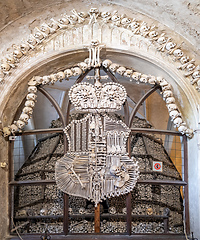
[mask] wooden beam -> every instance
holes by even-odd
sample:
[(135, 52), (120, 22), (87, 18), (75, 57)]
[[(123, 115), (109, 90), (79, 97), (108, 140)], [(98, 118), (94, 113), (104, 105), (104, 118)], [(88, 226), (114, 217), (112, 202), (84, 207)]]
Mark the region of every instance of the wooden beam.
[(95, 207), (95, 233), (100, 233), (100, 202), (99, 204), (98, 202), (97, 207)]

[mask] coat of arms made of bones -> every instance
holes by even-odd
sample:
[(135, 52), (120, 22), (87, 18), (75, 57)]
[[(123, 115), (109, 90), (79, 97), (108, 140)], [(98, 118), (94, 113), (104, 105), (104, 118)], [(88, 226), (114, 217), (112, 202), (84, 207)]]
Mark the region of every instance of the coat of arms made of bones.
[(98, 63), (99, 59), (92, 60), (96, 74), (95, 77), (96, 81), (95, 84), (83, 83), (76, 84), (72, 86), (69, 92), (70, 99), (76, 110), (89, 113), (85, 117), (79, 120), (74, 120), (63, 130), (67, 137), (69, 146), (68, 151), (63, 157), (56, 162), (55, 173), (57, 186), (64, 192), (68, 194), (85, 198), (92, 201), (97, 204), (108, 197), (117, 196), (128, 193), (133, 189), (139, 176), (138, 165), (133, 159), (129, 158), (126, 148), (127, 139), (130, 133), (130, 129), (121, 120), (117, 121), (109, 117), (106, 113), (120, 110), (122, 105), (125, 101), (127, 96), (125, 88), (121, 85), (117, 83), (110, 82), (103, 84), (100, 83), (99, 69)]

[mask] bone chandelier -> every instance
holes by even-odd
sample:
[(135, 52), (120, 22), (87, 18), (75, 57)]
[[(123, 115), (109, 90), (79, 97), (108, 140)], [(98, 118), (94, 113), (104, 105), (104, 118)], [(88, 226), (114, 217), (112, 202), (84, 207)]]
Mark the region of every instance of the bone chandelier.
[(69, 92), (69, 96), (76, 109), (83, 112), (89, 112), (87, 116), (80, 120), (73, 120), (64, 130), (68, 140), (69, 150), (62, 158), (57, 161), (55, 170), (57, 186), (64, 192), (76, 196), (87, 198), (97, 204), (107, 197), (116, 196), (130, 192), (134, 187), (139, 176), (138, 168), (138, 164), (128, 157), (126, 150), (126, 142), (130, 132), (129, 128), (121, 121), (116, 121), (107, 116), (106, 112), (120, 110), (122, 105), (125, 101), (127, 96), (125, 88), (121, 85), (117, 83), (107, 83), (102, 85), (100, 82), (100, 70), (99, 72), (100, 62), (99, 56), (100, 46), (97, 42), (93, 41), (89, 49), (89, 63), (95, 70), (95, 84), (82, 83), (72, 86)]

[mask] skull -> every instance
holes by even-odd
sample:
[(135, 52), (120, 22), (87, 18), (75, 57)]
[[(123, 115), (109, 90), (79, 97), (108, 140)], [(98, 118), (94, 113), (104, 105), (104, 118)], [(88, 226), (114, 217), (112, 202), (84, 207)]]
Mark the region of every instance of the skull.
[(140, 82), (147, 83), (148, 81), (148, 76), (144, 74), (143, 73), (140, 77)]
[(48, 25), (46, 25), (45, 23), (40, 26), (40, 30), (47, 35), (50, 33), (50, 29), (49, 29)]
[(172, 50), (176, 45), (176, 44), (172, 42), (168, 42), (165, 47), (168, 51)]
[(88, 66), (85, 62), (82, 62), (77, 65), (82, 69), (82, 71), (86, 72), (85, 71), (87, 70)]
[(28, 88), (28, 92), (32, 93), (36, 93), (37, 91), (37, 87), (33, 86), (29, 86)]
[(50, 32), (52, 32), (52, 33), (56, 31), (59, 27), (57, 23), (52, 19), (51, 18), (52, 21), (47, 25), (51, 28)]
[(163, 87), (169, 84), (165, 79), (162, 79), (161, 83), (160, 81), (160, 86)]
[(57, 79), (61, 81), (62, 80), (65, 78), (65, 73), (61, 71), (56, 74)]
[(190, 138), (194, 137), (193, 136), (193, 130), (191, 129), (187, 129), (186, 132), (186, 136)]
[(133, 72), (132, 77), (131, 75), (132, 79), (135, 79), (133, 80), (138, 81), (140, 79), (141, 75), (141, 73), (137, 72)]
[(112, 63), (112, 61), (108, 59), (107, 59), (105, 60), (104, 60), (102, 64), (104, 66), (102, 67), (108, 68)]
[(175, 51), (174, 49), (173, 55), (178, 58), (182, 57), (183, 55), (183, 51), (180, 49), (176, 49)]
[(147, 211), (147, 215), (153, 215), (153, 209), (152, 208), (148, 208)]
[(122, 66), (121, 68), (120, 66), (117, 70), (117, 73), (121, 75), (123, 75), (125, 73), (126, 69), (126, 68)]
[(134, 31), (135, 30), (139, 27), (139, 23), (135, 21), (131, 22), (133, 23), (130, 23), (129, 27)]
[(85, 214), (85, 208), (83, 207), (82, 206), (79, 210), (80, 215), (81, 214)]
[(37, 95), (33, 93), (29, 93), (28, 95), (27, 93), (26, 99), (29, 100), (35, 101), (37, 96)]
[(17, 127), (20, 129), (21, 129), (25, 126), (25, 122), (21, 121), (23, 120), (18, 120), (16, 123)]
[(119, 175), (121, 171), (121, 167), (119, 166), (113, 165), (112, 167), (111, 165), (110, 172), (111, 174), (115, 175)]
[(173, 97), (173, 95), (172, 91), (168, 90), (167, 90), (163, 92), (163, 98), (164, 100), (169, 97)]
[(73, 74), (71, 70), (72, 69), (66, 69), (64, 72), (65, 76), (68, 78), (72, 76)]
[(187, 128), (184, 123), (182, 126), (181, 124), (178, 128), (178, 131), (182, 133), (183, 134), (185, 134), (187, 130)]
[(37, 30), (34, 34), (34, 37), (40, 40), (42, 40), (44, 37), (42, 33), (38, 31)]
[(195, 71), (192, 75), (193, 78), (195, 79), (200, 78), (200, 71)]
[(175, 98), (173, 97), (170, 97), (166, 98), (165, 102), (166, 100), (166, 104), (176, 103), (175, 102)]
[(111, 19), (112, 19), (113, 22), (116, 22), (120, 20), (120, 16), (119, 16), (115, 14), (114, 14)]
[(15, 134), (18, 130), (18, 127), (14, 124), (13, 123), (10, 127), (11, 132), (14, 136)]
[(101, 16), (103, 17), (101, 18), (107, 18), (111, 16), (112, 15), (108, 12), (102, 12)]
[(99, 42), (98, 40), (92, 40), (91, 43), (92, 46), (98, 46)]
[(3, 129), (3, 133), (4, 137), (6, 137), (12, 134), (11, 133), (11, 132), (9, 127), (4, 127)]
[(119, 65), (115, 63), (112, 63), (109, 67), (109, 68), (112, 72), (116, 72), (116, 71), (119, 67)]
[(35, 46), (37, 43), (36, 39), (31, 36), (30, 36), (28, 40), (27, 41), (30, 45)]
[(27, 44), (24, 43), (20, 45), (21, 52), (25, 55), (26, 55), (30, 48), (31, 47)]
[(43, 207), (40, 211), (40, 215), (43, 216), (47, 215), (48, 211), (47, 208)]
[(97, 13), (95, 14), (99, 13), (99, 10), (96, 8), (91, 8), (89, 12), (92, 13)]
[(35, 77), (33, 77), (28, 83), (29, 86), (33, 86), (37, 85), (37, 82)]
[(37, 85), (42, 84), (43, 80), (43, 78), (39, 76), (35, 76), (35, 79), (37, 83)]
[(158, 33), (155, 31), (151, 31), (149, 34), (150, 39), (151, 38), (154, 38), (158, 36)]
[(12, 66), (15, 62), (15, 60), (12, 56), (8, 55), (6, 55), (6, 62)]
[(195, 66), (195, 65), (191, 63), (191, 65), (190, 63), (187, 67), (187, 71), (190, 71), (194, 70)]
[(181, 117), (178, 117), (173, 120), (175, 121), (173, 121), (175, 126), (178, 127), (179, 127), (182, 123), (183, 122)]
[(69, 24), (69, 20), (68, 19), (63, 17), (64, 18), (62, 18), (57, 21), (63, 25), (68, 25)]
[(155, 84), (156, 82), (156, 77), (152, 76), (150, 76), (150, 78), (148, 80), (149, 84)]
[(169, 114), (172, 119), (173, 120), (178, 117), (180, 117), (180, 112), (179, 114), (178, 110), (174, 110), (169, 113)]
[(73, 214), (73, 209), (72, 208), (68, 208), (68, 210), (69, 214)]
[(161, 45), (165, 43), (166, 42), (166, 38), (162, 36), (163, 37), (158, 38), (157, 42)]
[(177, 109), (177, 108), (176, 104), (172, 103), (174, 104), (168, 104), (167, 107), (169, 112), (170, 112)]
[(180, 60), (181, 64), (184, 64), (188, 62), (189, 61), (189, 57), (187, 56), (183, 56), (183, 58), (182, 56)]
[(35, 105), (35, 102), (31, 100), (27, 100), (25, 103), (26, 108), (27, 107), (31, 107), (32, 109)]
[(88, 15), (88, 13), (83, 12), (79, 12), (78, 15), (82, 18), (86, 18)]
[(157, 84), (159, 84), (160, 86), (161, 82), (163, 82), (163, 78), (159, 76), (158, 76), (156, 80)]
[(45, 85), (49, 83), (51, 79), (50, 78), (49, 76), (43, 76), (42, 79), (42, 85)]
[(9, 71), (11, 67), (10, 66), (8, 63), (2, 63), (1, 66), (2, 71), (5, 72)]
[(172, 88), (170, 84), (163, 86), (162, 89), (163, 92), (167, 90), (171, 90)]
[(127, 18), (123, 18), (121, 21), (122, 25), (126, 25), (131, 23), (131, 19)]
[(29, 115), (24, 113), (23, 112), (20, 116), (19, 120), (20, 120), (26, 123), (27, 124), (29, 119), (30, 119)]
[(23, 109), (23, 113), (30, 115), (32, 115), (33, 111), (34, 110), (30, 107), (24, 107)]
[(23, 54), (19, 49), (15, 49), (13, 52), (14, 59), (15, 58), (17, 58), (18, 59), (22, 57), (23, 55)]
[(75, 67), (71, 69), (71, 70), (73, 74), (73, 76), (78, 76), (82, 74), (82, 70), (78, 67)]
[(147, 32), (150, 28), (146, 25), (148, 24), (143, 24), (140, 28), (141, 33), (142, 32)]
[(130, 78), (133, 72), (133, 70), (129, 69), (127, 69), (124, 74), (125, 77), (129, 77)]
[(57, 80), (58, 82), (57, 75), (56, 74), (52, 74), (48, 77), (50, 77), (50, 80), (53, 85)]

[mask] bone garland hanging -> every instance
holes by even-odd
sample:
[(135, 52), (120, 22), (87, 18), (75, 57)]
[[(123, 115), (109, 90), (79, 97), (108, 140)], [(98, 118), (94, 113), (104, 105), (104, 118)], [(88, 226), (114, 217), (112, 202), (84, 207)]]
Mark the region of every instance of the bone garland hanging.
[(126, 150), (126, 142), (131, 130), (121, 121), (115, 121), (108, 117), (105, 112), (110, 111), (115, 111), (120, 110), (122, 105), (125, 101), (127, 95), (124, 87), (116, 83), (107, 83), (102, 85), (99, 81), (98, 77), (99, 73), (99, 69), (95, 69), (96, 73), (96, 81), (95, 85), (84, 83), (74, 85), (69, 92), (70, 99), (77, 110), (90, 112), (87, 116), (80, 120), (73, 120), (64, 130), (68, 140), (69, 146), (69, 151), (61, 159), (57, 161), (55, 169), (56, 182), (59, 188), (64, 192), (71, 195), (83, 197), (93, 201), (96, 205), (107, 197), (116, 196), (130, 192), (134, 187), (139, 176), (138, 168), (138, 164), (128, 157)]

